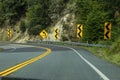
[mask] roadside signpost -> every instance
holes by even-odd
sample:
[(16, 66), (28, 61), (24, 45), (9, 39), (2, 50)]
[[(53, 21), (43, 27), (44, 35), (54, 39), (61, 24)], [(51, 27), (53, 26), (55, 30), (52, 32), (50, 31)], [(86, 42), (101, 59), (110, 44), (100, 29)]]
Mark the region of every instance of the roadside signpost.
[(54, 31), (54, 37), (57, 41), (59, 33), (59, 29), (57, 27)]
[(12, 31), (9, 27), (7, 30), (8, 39), (9, 38), (13, 37), (12, 36)]
[(39, 34), (43, 39), (47, 38), (48, 34), (48, 33), (44, 30), (39, 33)]
[(104, 27), (104, 40), (110, 39), (111, 37), (111, 30), (112, 24), (109, 22), (105, 22)]
[(77, 38), (82, 38), (83, 33), (82, 35), (83, 28), (83, 25), (79, 24), (77, 26)]

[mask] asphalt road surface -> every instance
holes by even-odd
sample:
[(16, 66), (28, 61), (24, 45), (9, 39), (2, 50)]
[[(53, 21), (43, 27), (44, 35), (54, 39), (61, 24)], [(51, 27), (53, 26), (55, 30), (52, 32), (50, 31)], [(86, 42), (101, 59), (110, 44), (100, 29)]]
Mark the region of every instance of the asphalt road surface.
[(73, 48), (62, 46), (48, 45), (38, 44), (34, 44), (30, 45), (26, 44), (22, 45), (23, 44), (8, 44), (4, 45), (1, 45), (0, 47), (2, 47), (6, 49), (2, 52), (0, 52), (0, 72), (1, 80), (13, 80), (13, 78), (17, 78), (15, 80), (57, 80), (120, 80), (120, 67), (118, 67), (99, 58), (95, 56), (88, 51), (84, 49), (78, 48)]

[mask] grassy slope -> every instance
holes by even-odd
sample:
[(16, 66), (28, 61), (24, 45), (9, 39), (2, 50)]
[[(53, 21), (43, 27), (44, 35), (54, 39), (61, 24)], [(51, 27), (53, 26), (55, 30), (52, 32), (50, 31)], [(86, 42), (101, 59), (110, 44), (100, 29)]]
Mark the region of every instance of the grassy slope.
[(0, 52), (3, 51), (3, 48), (0, 48)]
[(100, 57), (101, 58), (106, 60), (119, 66), (120, 66), (120, 38), (115, 42), (114, 42), (112, 46), (109, 48), (105, 48), (91, 47), (84, 47), (86, 48), (90, 51), (95, 55)]

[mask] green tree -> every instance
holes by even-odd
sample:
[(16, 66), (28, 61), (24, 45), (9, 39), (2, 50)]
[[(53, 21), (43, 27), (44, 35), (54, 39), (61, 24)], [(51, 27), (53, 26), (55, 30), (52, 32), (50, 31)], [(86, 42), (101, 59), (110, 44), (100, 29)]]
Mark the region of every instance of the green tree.
[(29, 28), (28, 33), (28, 34), (33, 35), (38, 35), (41, 30), (42, 32), (42, 26), (41, 25), (37, 25), (32, 28)]
[(2, 2), (0, 0), (0, 27), (3, 27), (1, 25), (3, 24), (4, 20), (2, 8), (3, 6)]
[(99, 40), (103, 40), (104, 27), (104, 23), (106, 22), (110, 22), (114, 24), (115, 23), (114, 18), (114, 7), (111, 6), (113, 2), (114, 1), (110, 2), (109, 0), (108, 1), (106, 0), (102, 1), (96, 0), (88, 0), (90, 1), (84, 0), (77, 0), (77, 2), (76, 7), (77, 5), (76, 13), (77, 19), (77, 23), (83, 24), (84, 26), (83, 41), (95, 42), (99, 42)]
[[(46, 7), (45, 5), (48, 5), (45, 2), (44, 4), (41, 4), (40, 3), (36, 5), (34, 5), (28, 8), (28, 12), (26, 13), (27, 19), (28, 20), (28, 27), (30, 30), (35, 27), (36, 25), (42, 25), (40, 26), (41, 28), (40, 29), (44, 29), (49, 26), (51, 22), (51, 20), (48, 14), (48, 7)], [(33, 33), (34, 34), (34, 31), (32, 32), (31, 33)], [(35, 29), (36, 29), (36, 28)], [(39, 30), (40, 31), (40, 30)], [(30, 33), (30, 32), (29, 33)]]
[(99, 40), (103, 40), (104, 38), (103, 37), (104, 33), (103, 35), (104, 31), (104, 23), (106, 19), (106, 14), (103, 12), (102, 14), (101, 11), (92, 11), (94, 12), (90, 12), (88, 16), (87, 14), (87, 21), (84, 23), (86, 24), (85, 27), (84, 36), (83, 37), (85, 41), (94, 42), (98, 42)]
[(12, 24), (19, 20), (21, 16), (23, 16), (26, 11), (26, 2), (23, 0), (1, 0), (1, 1), (3, 5), (2, 6), (2, 10), (4, 15), (3, 15), (5, 20), (9, 20), (10, 22), (8, 23)]
[(20, 23), (20, 29), (22, 33), (25, 32), (27, 27), (26, 26), (25, 20), (24, 22), (23, 19)]
[(87, 16), (92, 9), (92, 5), (90, 5), (91, 0), (87, 1), (88, 0), (77, 0), (76, 3), (76, 11), (77, 21), (76, 22), (78, 23), (85, 24), (86, 19), (87, 21)]

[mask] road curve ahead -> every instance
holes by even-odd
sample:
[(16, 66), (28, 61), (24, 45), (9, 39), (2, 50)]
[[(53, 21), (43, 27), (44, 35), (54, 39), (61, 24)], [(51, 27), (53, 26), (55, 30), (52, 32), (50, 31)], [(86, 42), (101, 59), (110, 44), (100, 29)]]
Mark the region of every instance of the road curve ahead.
[[(40, 80), (120, 80), (120, 68), (116, 66), (98, 58), (90, 53), (89, 51), (79, 48), (73, 48), (62, 46), (48, 45), (38, 44), (40, 45), (35, 44), (29, 45), (11, 44), (8, 45), (14, 47), (12, 50), (8, 50), (0, 53), (0, 75), (3, 76), (2, 80), (10, 79), (12, 80), (12, 78), (16, 78), (16, 80), (24, 79), (29, 80), (27, 79)], [(6, 75), (2, 75), (2, 73), (4, 74)], [(8, 46), (7, 44), (6, 46)]]

